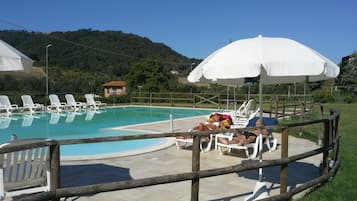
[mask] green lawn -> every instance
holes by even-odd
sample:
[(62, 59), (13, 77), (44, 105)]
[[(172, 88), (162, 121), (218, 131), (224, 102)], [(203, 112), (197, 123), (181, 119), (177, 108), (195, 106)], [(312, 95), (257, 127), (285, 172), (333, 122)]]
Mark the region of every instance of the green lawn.
[(340, 129), (339, 129), (341, 138), (340, 143), (340, 159), (341, 165), (339, 170), (335, 178), (321, 187), (317, 189), (301, 200), (308, 201), (312, 200), (321, 201), (331, 200), (335, 201), (352, 200), (357, 200), (357, 189), (356, 191), (357, 183), (357, 134), (355, 133), (357, 130), (357, 104), (331, 104), (327, 105), (339, 111), (341, 115), (340, 118)]

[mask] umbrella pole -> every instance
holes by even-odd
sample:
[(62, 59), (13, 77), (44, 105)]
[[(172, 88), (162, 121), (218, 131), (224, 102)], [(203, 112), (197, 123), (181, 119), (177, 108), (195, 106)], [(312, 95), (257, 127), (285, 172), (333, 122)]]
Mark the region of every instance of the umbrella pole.
[(262, 91), (262, 81), (260, 76), (259, 85), (259, 105), (260, 109), (259, 112), (260, 110), (259, 117), (261, 118), (263, 117), (262, 102), (263, 104)]
[(237, 109), (236, 106), (237, 105), (236, 98), (236, 94), (235, 93), (236, 89), (236, 85), (234, 85), (233, 90), (233, 99), (234, 97), (233, 103), (234, 107), (234, 111), (235, 113)]
[[(263, 88), (262, 83), (262, 76), (260, 76), (259, 85), (259, 101), (260, 113), (259, 115), (262, 120), (263, 116), (263, 111), (262, 106), (263, 102), (262, 93), (263, 89), (261, 88)], [(259, 153), (259, 159), (261, 163), (262, 161), (262, 145), (263, 147), (262, 139), (262, 135), (260, 132), (260, 136)], [(262, 182), (262, 168), (259, 168), (259, 181)]]
[[(262, 168), (259, 168), (259, 180), (256, 184), (254, 188), (253, 193), (246, 197), (244, 200), (247, 201), (259, 200), (268, 197), (268, 193), (267, 188), (265, 182), (263, 182), (263, 172)], [(259, 86), (259, 96), (260, 118), (264, 117), (263, 116), (262, 109), (262, 84), (261, 79), (260, 77)], [(261, 132), (260, 131), (259, 148), (259, 161), (262, 162), (262, 157), (263, 141)]]
[(227, 98), (226, 103), (226, 110), (229, 111), (229, 86), (227, 86), (227, 95), (226, 100)]

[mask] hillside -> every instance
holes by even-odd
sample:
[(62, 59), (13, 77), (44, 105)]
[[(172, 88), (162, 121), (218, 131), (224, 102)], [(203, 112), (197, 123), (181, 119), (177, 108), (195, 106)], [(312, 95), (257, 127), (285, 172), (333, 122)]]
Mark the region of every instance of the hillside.
[(51, 67), (59, 67), (67, 69), (83, 71), (108, 73), (119, 77), (127, 74), (130, 65), (136, 62), (146, 60), (155, 60), (163, 63), (165, 71), (174, 70), (181, 72), (186, 71), (190, 65), (194, 60), (179, 54), (164, 44), (160, 43), (155, 43), (147, 38), (132, 34), (124, 33), (120, 31), (97, 31), (88, 29), (78, 30), (79, 31), (45, 33), (21, 31), (0, 31), (0, 38), (23, 52), (35, 61), (34, 66), (45, 66), (45, 47), (49, 44), (53, 44), (49, 49), (49, 57)]
[[(71, 92), (72, 93), (85, 93), (94, 89), (99, 93), (102, 93), (101, 85), (106, 82), (113, 80), (126, 80), (132, 90), (136, 90), (138, 85), (144, 85), (143, 89), (150, 91), (161, 90), (159, 91), (179, 90), (180, 85), (177, 80), (178, 76), (187, 76), (193, 62), (199, 63), (199, 60), (191, 58), (191, 59), (179, 54), (164, 44), (152, 42), (150, 39), (136, 35), (124, 33), (120, 31), (98, 31), (87, 29), (67, 32), (55, 32), (47, 33), (7, 30), (0, 31), (0, 38), (13, 46), (33, 59), (35, 68), (31, 74), (25, 74), (20, 72), (12, 73), (4, 72), (0, 73), (0, 91), (12, 92), (29, 91), (41, 94), (45, 91), (45, 78), (44, 67), (46, 64), (46, 46), (49, 44), (53, 45), (48, 49), (49, 63), (49, 78), (50, 92), (57, 93)], [(180, 73), (175, 76), (169, 73), (174, 70)]]

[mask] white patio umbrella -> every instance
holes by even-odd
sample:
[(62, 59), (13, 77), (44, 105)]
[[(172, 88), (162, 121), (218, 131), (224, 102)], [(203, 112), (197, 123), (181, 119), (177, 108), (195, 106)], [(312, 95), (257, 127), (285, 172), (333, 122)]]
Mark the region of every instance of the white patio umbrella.
[(226, 84), (241, 84), (245, 82), (245, 78), (252, 78), (260, 76), (259, 80), (261, 84), (291, 83), (300, 82), (310, 82), (335, 78), (339, 73), (339, 67), (331, 61), (314, 50), (293, 40), (285, 38), (271, 38), (259, 36), (258, 37), (238, 40), (227, 45), (215, 51), (205, 59), (188, 75), (188, 82), (216, 82)]
[[(260, 116), (262, 118), (262, 84), (268, 84), (306, 82), (310, 82), (329, 79), (337, 77), (339, 73), (339, 67), (331, 61), (314, 50), (293, 40), (285, 38), (277, 38), (263, 37), (259, 35), (258, 37), (238, 40), (227, 45), (215, 51), (205, 59), (188, 75), (188, 82), (216, 82), (226, 84), (234, 83), (241, 84), (245, 82), (245, 78), (259, 78), (259, 96)], [(262, 171), (260, 168), (259, 173), (259, 181), (256, 186), (260, 187), (265, 185), (262, 181)], [(259, 196), (254, 193), (249, 199), (254, 198), (261, 198), (267, 195)], [(260, 152), (260, 160), (262, 160), (262, 155)]]
[(33, 62), (34, 61), (7, 43), (1, 40), (0, 41), (0, 71), (20, 71), (31, 72)]

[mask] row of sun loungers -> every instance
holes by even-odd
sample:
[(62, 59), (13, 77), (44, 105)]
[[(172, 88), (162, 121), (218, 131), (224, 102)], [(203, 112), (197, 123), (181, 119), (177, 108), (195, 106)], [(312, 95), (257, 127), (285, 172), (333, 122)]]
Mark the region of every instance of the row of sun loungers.
[(72, 94), (66, 94), (65, 97), (66, 102), (61, 102), (59, 98), (56, 94), (49, 95), (50, 104), (46, 108), (43, 104), (35, 103), (30, 95), (22, 95), (21, 98), (23, 104), (22, 108), (15, 104), (11, 104), (10, 100), (9, 100), (8, 96), (4, 95), (0, 95), (0, 114), (4, 114), (9, 115), (13, 113), (14, 111), (23, 112), (33, 113), (39, 111), (43, 111), (46, 109), (51, 112), (74, 111), (78, 111), (82, 109), (98, 109), (101, 107), (106, 106), (106, 103), (103, 103), (94, 99), (94, 94), (85, 94), (86, 102), (77, 102)]

